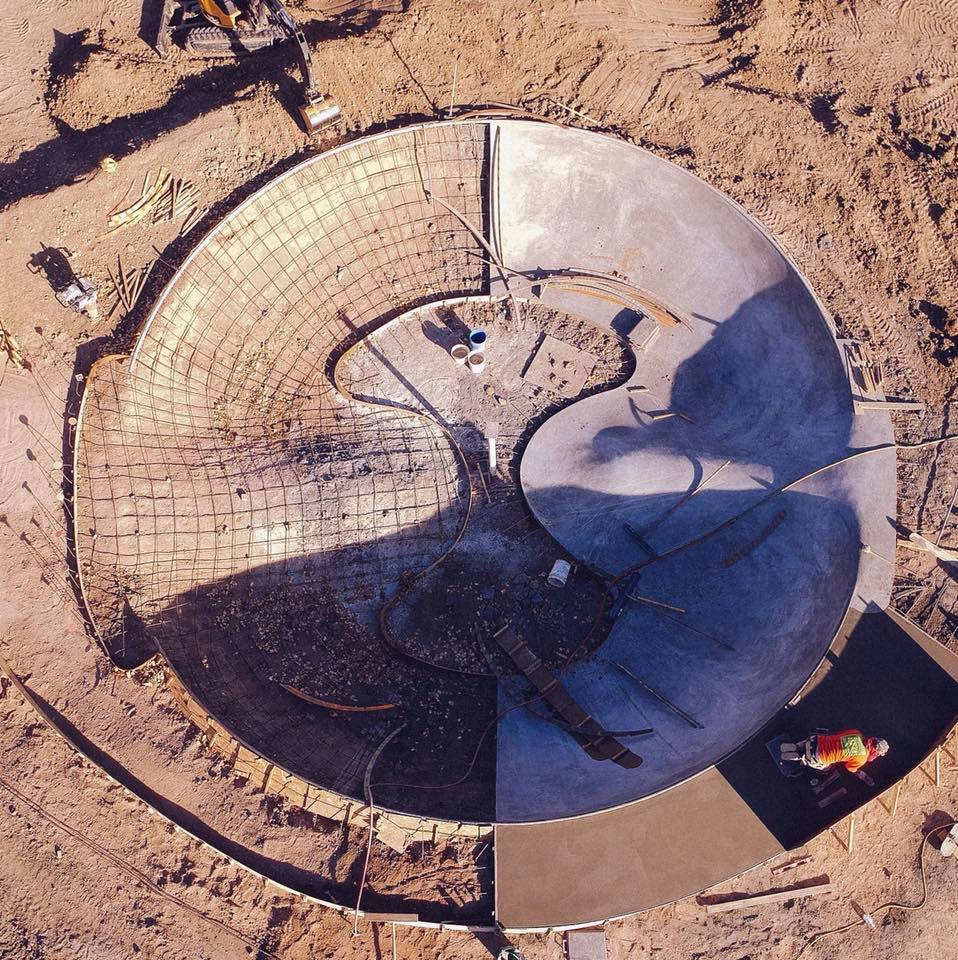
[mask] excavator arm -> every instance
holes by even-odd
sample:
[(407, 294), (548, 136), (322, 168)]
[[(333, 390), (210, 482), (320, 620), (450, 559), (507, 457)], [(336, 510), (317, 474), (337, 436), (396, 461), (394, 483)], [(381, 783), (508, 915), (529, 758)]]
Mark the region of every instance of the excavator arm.
[(310, 49), (303, 30), (280, 0), (248, 0), (245, 13), (233, 0), (164, 0), (156, 43), (157, 52), (166, 57), (175, 38), (188, 52), (208, 55), (233, 55), (253, 52), (286, 40), (293, 41), (303, 84), (303, 99), (298, 105), (299, 113), (308, 133), (312, 134), (340, 117), (341, 109), (333, 99), (321, 93), (314, 74)]

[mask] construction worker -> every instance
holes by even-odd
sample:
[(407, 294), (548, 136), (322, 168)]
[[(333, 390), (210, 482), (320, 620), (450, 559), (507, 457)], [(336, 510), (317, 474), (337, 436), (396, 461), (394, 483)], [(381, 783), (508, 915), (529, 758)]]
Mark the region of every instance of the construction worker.
[(856, 773), (866, 764), (888, 753), (889, 745), (887, 741), (880, 738), (866, 737), (858, 730), (851, 729), (836, 733), (824, 733), (809, 736), (806, 740), (795, 743), (781, 743), (781, 759), (801, 763), (815, 770), (825, 770), (836, 764), (842, 764), (849, 772)]

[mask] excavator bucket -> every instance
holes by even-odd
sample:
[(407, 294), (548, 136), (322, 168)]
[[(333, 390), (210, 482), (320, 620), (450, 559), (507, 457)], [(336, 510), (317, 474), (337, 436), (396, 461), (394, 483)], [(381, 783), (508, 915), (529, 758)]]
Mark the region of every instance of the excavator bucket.
[(299, 111), (307, 133), (313, 135), (326, 126), (336, 121), (341, 115), (341, 108), (335, 100), (328, 96), (321, 96), (305, 100), (300, 104)]

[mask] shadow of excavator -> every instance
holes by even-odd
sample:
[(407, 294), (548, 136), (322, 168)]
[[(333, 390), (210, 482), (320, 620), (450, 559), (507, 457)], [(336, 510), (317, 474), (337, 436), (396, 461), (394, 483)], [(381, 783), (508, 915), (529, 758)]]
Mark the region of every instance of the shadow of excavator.
[[(436, 671), (399, 655), (382, 641), (373, 623), (354, 614), (350, 599), (329, 585), (363, 553), (396, 554), (414, 530), (368, 543), (263, 565), (243, 574), (196, 586), (160, 604), (160, 610), (125, 610), (124, 621), (132, 633), (151, 636), (194, 694), (235, 736), (269, 759), (316, 782), (358, 795), (361, 785), (361, 759), (399, 718), (409, 724), (376, 768), (383, 803), (438, 815), (483, 820), (495, 815), (495, 730), (490, 727), (498, 710), (495, 680)], [(826, 606), (832, 619), (841, 615), (858, 566), (848, 556), (847, 544), (858, 543), (854, 516), (846, 507), (795, 491), (774, 506), (789, 518), (763, 541), (760, 536), (769, 519), (761, 509), (737, 525), (734, 538), (716, 537), (710, 545), (734, 604), (749, 605), (749, 576), (762, 567), (765, 586), (777, 579), (780, 589), (824, 580), (831, 588)], [(700, 380), (717, 375), (720, 384), (709, 393), (709, 403), (728, 409), (721, 426), (731, 436), (737, 425), (757, 437), (753, 408), (740, 401), (757, 388), (721, 359), (726, 351), (741, 351), (741, 341), (756, 340), (761, 300), (746, 305), (676, 372), (674, 396), (689, 402)], [(671, 497), (610, 495), (570, 484), (551, 487), (542, 496), (576, 507), (577, 515), (616, 516), (628, 511), (656, 515)], [(667, 626), (689, 658), (725, 657), (725, 676), (741, 696), (748, 696), (748, 660), (762, 639), (761, 611), (754, 612), (749, 642), (735, 641), (736, 668), (731, 669), (728, 650), (702, 652), (702, 637)], [(689, 437), (676, 432), (635, 427), (616, 440), (620, 457), (656, 444), (710, 456), (722, 445), (704, 428)], [(789, 654), (785, 679), (772, 670), (762, 690), (775, 710), (814, 666), (832, 635), (821, 624), (799, 657)], [(309, 687), (362, 703), (397, 703), (391, 711), (337, 714), (290, 694), (280, 682)], [(709, 490), (683, 518), (683, 526), (694, 532), (704, 516), (730, 516), (740, 505), (740, 492)], [(793, 555), (796, 539), (816, 524), (844, 531), (837, 552), (806, 560)], [(771, 361), (759, 382), (758, 400), (773, 419), (778, 408), (772, 395), (785, 373)], [(830, 443), (847, 436), (850, 412), (845, 409), (829, 420)], [(608, 392), (573, 405), (545, 424), (610, 397)], [(439, 792), (390, 787), (389, 783), (430, 786), (463, 780)], [(681, 699), (700, 679), (689, 673), (675, 694)], [(601, 690), (585, 698), (603, 721)], [(610, 435), (600, 427), (593, 449), (602, 450)], [(395, 581), (377, 584), (382, 599), (395, 589)], [(805, 612), (796, 604), (790, 622), (799, 622)], [(756, 452), (741, 445), (735, 452), (744, 456)], [(772, 681), (777, 675), (784, 686), (777, 692)], [(795, 633), (782, 631), (782, 644)], [(788, 466), (777, 462), (776, 476)], [(134, 631), (131, 613), (141, 621)], [(494, 582), (500, 571), (487, 571)]]

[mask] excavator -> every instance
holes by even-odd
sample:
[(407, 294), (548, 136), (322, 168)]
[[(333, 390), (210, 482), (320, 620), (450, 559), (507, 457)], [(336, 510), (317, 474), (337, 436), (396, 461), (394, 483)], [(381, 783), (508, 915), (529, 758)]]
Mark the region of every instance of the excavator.
[(168, 56), (174, 44), (191, 53), (208, 56), (236, 55), (249, 54), (289, 40), (293, 43), (303, 83), (303, 100), (297, 105), (306, 130), (311, 135), (338, 119), (341, 113), (339, 105), (329, 96), (321, 92), (314, 75), (310, 49), (302, 29), (280, 0), (164, 0), (154, 46), (162, 57)]

